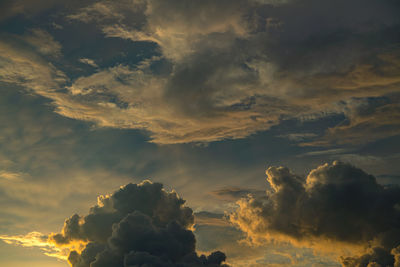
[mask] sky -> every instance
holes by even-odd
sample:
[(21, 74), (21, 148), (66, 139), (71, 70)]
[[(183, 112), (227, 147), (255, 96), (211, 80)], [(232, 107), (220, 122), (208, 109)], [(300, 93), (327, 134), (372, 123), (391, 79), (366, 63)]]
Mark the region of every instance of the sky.
[(396, 0), (79, 0), (1, 0), (0, 5), (0, 267), (125, 267), (134, 266), (189, 267), (334, 266), (355, 267), (400, 266), (400, 90), (400, 2)]

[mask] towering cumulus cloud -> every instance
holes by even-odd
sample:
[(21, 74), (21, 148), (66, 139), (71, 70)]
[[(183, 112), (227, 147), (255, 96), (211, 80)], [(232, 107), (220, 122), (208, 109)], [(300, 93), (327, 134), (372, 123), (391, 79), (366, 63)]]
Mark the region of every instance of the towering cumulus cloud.
[(83, 244), (82, 251), (71, 250), (68, 260), (73, 267), (99, 267), (158, 266), (162, 267), (195, 266), (224, 266), (225, 256), (221, 251), (214, 252), (207, 257), (203, 255), (198, 256), (195, 251), (195, 236), (189, 228), (193, 225), (194, 217), (191, 208), (183, 206), (185, 201), (177, 196), (176, 192), (166, 192), (163, 188), (162, 184), (146, 181), (140, 184), (128, 184), (111, 195), (99, 197), (97, 205), (91, 208), (89, 214), (85, 216), (74, 215), (66, 220), (61, 233), (51, 235), (49, 239), (58, 246), (71, 246), (78, 243)]
[(230, 216), (230, 220), (246, 233), (251, 240), (284, 240), (297, 244), (315, 246), (324, 241), (364, 248), (365, 255), (350, 257), (341, 257), (343, 266), (400, 266), (400, 188), (396, 186), (383, 186), (377, 183), (374, 177), (351, 165), (335, 161), (332, 165), (325, 164), (311, 171), (306, 178), (295, 175), (289, 169), (282, 167), (270, 167), (266, 172), (268, 182), (271, 188), (263, 197), (250, 197), (238, 201), (239, 208)]

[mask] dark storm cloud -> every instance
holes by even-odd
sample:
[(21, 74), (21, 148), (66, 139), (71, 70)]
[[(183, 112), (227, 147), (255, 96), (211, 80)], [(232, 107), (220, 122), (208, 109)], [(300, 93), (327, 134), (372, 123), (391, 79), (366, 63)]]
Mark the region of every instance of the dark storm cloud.
[(197, 256), (195, 249), (195, 236), (189, 228), (195, 223), (193, 213), (190, 208), (183, 206), (185, 201), (177, 196), (175, 192), (167, 192), (162, 188), (162, 184), (146, 181), (140, 184), (128, 184), (113, 194), (98, 198), (98, 204), (90, 209), (89, 215), (83, 217), (76, 214), (66, 220), (61, 233), (51, 235), (49, 240), (60, 246), (66, 246), (81, 242), (86, 247), (79, 253), (73, 249), (70, 253), (68, 259), (73, 267), (140, 266), (163, 266), (167, 267), (190, 266), (228, 266), (221, 263), (225, 260), (225, 255), (218, 251), (206, 256)]
[(396, 267), (400, 266), (399, 250), (400, 246), (392, 249), (379, 246), (377, 247), (373, 247), (369, 249), (368, 253), (358, 257), (342, 257), (342, 265), (346, 267), (373, 267), (392, 266)]
[(230, 220), (244, 231), (252, 240), (269, 239), (286, 240), (309, 245), (316, 241), (327, 241), (369, 247), (371, 251), (362, 257), (343, 258), (343, 265), (348, 266), (366, 266), (366, 264), (358, 265), (354, 262), (376, 262), (382, 264), (389, 262), (393, 265), (394, 261), (392, 250), (400, 245), (400, 186), (383, 186), (377, 183), (375, 177), (351, 165), (335, 161), (332, 165), (326, 164), (312, 170), (306, 178), (293, 174), (289, 169), (282, 167), (270, 167), (267, 171), (268, 181), (272, 189), (261, 197), (251, 197), (238, 201), (239, 207), (234, 213), (230, 215)]

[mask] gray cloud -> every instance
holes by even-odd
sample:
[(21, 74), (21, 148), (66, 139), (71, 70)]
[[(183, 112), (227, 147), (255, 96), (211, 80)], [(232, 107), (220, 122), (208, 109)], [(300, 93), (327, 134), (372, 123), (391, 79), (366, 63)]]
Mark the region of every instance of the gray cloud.
[(380, 247), (374, 247), (369, 249), (368, 253), (365, 254), (359, 257), (348, 257), (342, 258), (342, 262), (343, 266), (350, 267), (371, 267), (392, 266), (396, 267), (400, 266), (399, 255), (398, 251), (399, 247), (395, 248), (391, 250), (386, 248)]
[(291, 134), (287, 134), (278, 136), (278, 137), (285, 138), (291, 141), (296, 142), (304, 141), (310, 139), (317, 137), (317, 135), (313, 133), (289, 133)]
[(229, 222), (224, 218), (224, 214), (221, 214), (204, 211), (199, 212), (195, 213), (195, 226), (209, 225), (220, 226), (225, 226), (229, 225)]
[(259, 190), (242, 188), (238, 187), (228, 187), (210, 192), (210, 194), (217, 198), (222, 200), (233, 201), (237, 200), (241, 198), (245, 197), (250, 194), (255, 196), (266, 193), (264, 192), (266, 191)]
[[(370, 247), (370, 251), (362, 257), (343, 257), (343, 266), (366, 266), (371, 262), (376, 262), (384, 265), (386, 263), (394, 264), (394, 257), (391, 250), (400, 244), (400, 212), (399, 208), (400, 200), (400, 188), (396, 186), (385, 187), (377, 183), (374, 177), (351, 165), (335, 161), (332, 165), (326, 164), (312, 170), (306, 178), (291, 173), (289, 169), (282, 167), (270, 167), (267, 171), (268, 181), (272, 189), (262, 197), (251, 197), (238, 201), (239, 207), (235, 212), (230, 215), (230, 220), (248, 235), (253, 241), (274, 239), (290, 241), (294, 243), (324, 249), (324, 242), (337, 242), (343, 245), (353, 245), (363, 247)], [(355, 262), (366, 262), (368, 263), (359, 265)]]
[(227, 218), (222, 214), (218, 214), (206, 212), (195, 213), (195, 231), (197, 248), (201, 251), (205, 251), (220, 250), (225, 252), (229, 260), (229, 263), (233, 266), (241, 267), (256, 266), (298, 266), (339, 266), (336, 260), (329, 255), (322, 253), (317, 253), (309, 248), (302, 248), (296, 247), (286, 242), (279, 244), (275, 242), (266, 243), (258, 246), (243, 241), (245, 234), (228, 222)]
[(78, 242), (85, 246), (80, 253), (75, 250), (71, 251), (68, 258), (73, 267), (132, 266), (163, 266), (167, 267), (180, 266), (228, 266), (221, 263), (226, 259), (224, 254), (218, 251), (206, 256), (197, 256), (195, 249), (195, 236), (189, 228), (194, 224), (194, 218), (192, 210), (184, 205), (185, 201), (174, 192), (167, 192), (162, 188), (162, 184), (146, 181), (140, 184), (129, 184), (110, 195), (99, 197), (98, 204), (90, 209), (90, 213), (84, 217), (76, 214), (66, 220), (61, 233), (50, 235), (49, 240), (59, 246), (72, 246)]
[(371, 141), (381, 139), (385, 137), (395, 136), (400, 133), (400, 116), (399, 93), (394, 93), (389, 95), (379, 97), (357, 98), (351, 98), (347, 101), (343, 103), (344, 109), (347, 119), (341, 124), (327, 130), (325, 136), (316, 141), (308, 142), (310, 143), (305, 142), (304, 145), (316, 144), (321, 145), (332, 143), (337, 144), (354, 144), (367, 143)]
[[(135, 64), (120, 62), (91, 74), (69, 80), (42, 55), (36, 56), (25, 47), (12, 47), (6, 39), (0, 46), (4, 62), (0, 74), (3, 81), (22, 85), (39, 94), (53, 100), (57, 113), (67, 117), (94, 122), (99, 126), (147, 130), (154, 142), (161, 144), (216, 141), (228, 138), (243, 138), (260, 131), (264, 131), (288, 118), (324, 117), (328, 114), (344, 114), (346, 121), (328, 130), (323, 138), (310, 135), (309, 145), (327, 145), (344, 142), (364, 143), (399, 134), (397, 95), (399, 83), (399, 51), (397, 34), (400, 23), (398, 16), (399, 4), (393, 0), (345, 1), (329, 1), (323, 4), (315, 0), (289, 1), (262, 1), (248, 0), (226, 1), (191, 1), (183, 6), (180, 1), (143, 0), (139, 1), (97, 1), (80, 9), (76, 4), (66, 17), (68, 23), (81, 23), (94, 24), (108, 38), (120, 38), (154, 47), (153, 56)], [(360, 103), (368, 103), (370, 112), (360, 111)], [(35, 75), (30, 71), (34, 66), (39, 70)], [(388, 99), (382, 102), (372, 99)], [(86, 58), (83, 54), (77, 58)]]

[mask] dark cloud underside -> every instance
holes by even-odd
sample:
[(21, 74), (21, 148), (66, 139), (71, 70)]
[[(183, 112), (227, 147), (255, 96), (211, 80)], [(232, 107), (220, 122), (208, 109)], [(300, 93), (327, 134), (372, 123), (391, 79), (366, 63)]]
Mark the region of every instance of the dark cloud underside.
[(76, 214), (66, 220), (61, 233), (51, 235), (49, 239), (58, 246), (67, 246), (75, 242), (83, 242), (84, 248), (80, 254), (73, 249), (70, 253), (68, 259), (73, 267), (132, 266), (163, 266), (167, 267), (190, 266), (228, 266), (221, 263), (226, 259), (225, 255), (220, 252), (214, 252), (208, 256), (197, 256), (195, 249), (195, 236), (189, 228), (193, 225), (194, 219), (192, 209), (183, 206), (185, 201), (178, 197), (176, 193), (168, 193), (162, 188), (162, 184), (146, 181), (140, 184), (128, 184), (113, 194), (103, 197), (99, 197), (99, 203), (90, 209), (90, 213), (86, 216), (82, 217)]
[(332, 165), (326, 164), (312, 170), (306, 178), (293, 174), (289, 169), (282, 167), (271, 167), (267, 169), (268, 182), (272, 188), (265, 196), (251, 197), (238, 201), (239, 207), (230, 217), (231, 221), (246, 233), (252, 240), (273, 239), (290, 241), (321, 249), (325, 241), (354, 245), (370, 248), (366, 255), (359, 257), (344, 257), (341, 262), (345, 266), (365, 266), (369, 263), (377, 262), (383, 266), (397, 264), (397, 248), (400, 244), (400, 188), (396, 186), (383, 186), (378, 184), (374, 176), (370, 175), (351, 165), (335, 161)]

